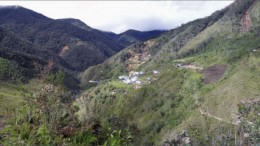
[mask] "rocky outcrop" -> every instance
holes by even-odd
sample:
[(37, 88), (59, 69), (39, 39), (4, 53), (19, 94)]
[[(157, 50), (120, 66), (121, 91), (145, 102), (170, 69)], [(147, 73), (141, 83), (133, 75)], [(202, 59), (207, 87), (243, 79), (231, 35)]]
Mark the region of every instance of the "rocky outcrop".
[(183, 131), (175, 136), (177, 137), (172, 138), (174, 139), (168, 140), (169, 139), (164, 140), (164, 142), (162, 146), (178, 146), (191, 145), (190, 136), (189, 138), (187, 131), (185, 130), (181, 130)]

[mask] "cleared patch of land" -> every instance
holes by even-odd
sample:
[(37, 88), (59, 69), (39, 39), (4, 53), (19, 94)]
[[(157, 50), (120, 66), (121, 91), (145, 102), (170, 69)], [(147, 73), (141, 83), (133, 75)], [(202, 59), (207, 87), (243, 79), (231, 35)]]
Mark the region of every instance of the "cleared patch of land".
[(217, 64), (212, 66), (211, 66), (202, 70), (201, 69), (201, 73), (204, 75), (203, 79), (203, 83), (207, 84), (214, 83), (220, 80), (224, 74), (227, 68), (227, 65), (223, 65)]

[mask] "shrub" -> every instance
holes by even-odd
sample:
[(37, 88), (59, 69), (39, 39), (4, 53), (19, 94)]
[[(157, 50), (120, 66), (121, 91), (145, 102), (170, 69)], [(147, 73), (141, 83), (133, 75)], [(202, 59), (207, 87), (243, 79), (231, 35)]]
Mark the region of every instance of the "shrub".
[(65, 80), (65, 73), (62, 71), (58, 71), (58, 72), (50, 74), (49, 75), (45, 77), (45, 81), (52, 84), (57, 85), (63, 85)]
[(15, 65), (17, 64), (12, 64), (14, 63), (10, 62), (7, 60), (0, 57), (0, 80), (11, 81), (16, 82), (14, 81), (19, 81), (20, 74), (19, 72), (19, 68)]

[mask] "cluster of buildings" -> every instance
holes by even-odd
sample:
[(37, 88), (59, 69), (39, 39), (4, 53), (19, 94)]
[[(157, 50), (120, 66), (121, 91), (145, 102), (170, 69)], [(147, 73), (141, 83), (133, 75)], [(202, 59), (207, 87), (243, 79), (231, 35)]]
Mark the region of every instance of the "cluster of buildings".
[(138, 85), (141, 85), (142, 82), (139, 80), (139, 76), (144, 74), (144, 72), (131, 72), (130, 71), (129, 76), (119, 76), (119, 80), (122, 80), (124, 83), (129, 84), (134, 83)]
[[(131, 72), (130, 71), (129, 76), (119, 76), (119, 80), (121, 80), (125, 83), (128, 84), (132, 84), (141, 85), (142, 83), (142, 82), (139, 78), (139, 76), (143, 75), (145, 73), (141, 71), (142, 72)], [(155, 70), (154, 69), (153, 74), (158, 74), (159, 72)], [(148, 81), (152, 80), (150, 79), (152, 78), (147, 78)]]

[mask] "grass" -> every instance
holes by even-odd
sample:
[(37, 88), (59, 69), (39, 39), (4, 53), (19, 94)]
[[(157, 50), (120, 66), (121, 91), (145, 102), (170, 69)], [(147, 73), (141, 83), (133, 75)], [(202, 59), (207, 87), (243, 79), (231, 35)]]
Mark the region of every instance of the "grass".
[(191, 51), (193, 50), (191, 49), (197, 49), (201, 44), (206, 43), (212, 38), (214, 38), (218, 35), (220, 34), (224, 37), (226, 33), (228, 33), (227, 29), (228, 30), (232, 30), (228, 28), (232, 27), (229, 21), (226, 21), (225, 24), (221, 24), (221, 22), (218, 22), (209, 27), (205, 30), (200, 33), (190, 41), (178, 52), (181, 56), (181, 54), (186, 54)]
[(258, 76), (259, 68), (259, 56), (258, 52), (253, 52), (252, 50), (260, 45), (259, 43), (260, 41), (256, 36), (248, 34), (250, 35), (239, 35), (235, 37), (226, 40), (222, 38), (214, 39), (214, 41), (210, 42), (205, 49), (206, 50), (199, 53), (200, 54), (193, 55), (184, 61), (201, 64), (205, 67), (215, 64), (228, 64), (228, 68), (222, 80), (212, 85), (203, 85), (201, 89), (197, 94), (200, 102), (204, 110), (221, 117), (231, 120), (232, 113), (237, 113), (237, 103), (244, 99), (253, 98), (257, 98), (259, 95), (259, 80)]
[(260, 18), (259, 20), (260, 16), (260, 12), (259, 8), (260, 6), (260, 2), (258, 1), (256, 1), (252, 8), (250, 9), (252, 9), (250, 15), (252, 17), (253, 25), (257, 26), (258, 25), (259, 27), (260, 22)]
[(43, 86), (43, 82), (40, 81), (36, 79), (32, 79), (28, 84), (19, 84), (15, 85), (10, 83), (2, 82), (0, 82), (0, 115), (2, 115), (6, 117), (7, 119), (5, 120), (8, 120), (9, 116), (11, 118), (14, 113), (15, 109), (20, 106), (20, 104), (24, 101), (23, 99), (23, 95), (21, 91), (22, 89), (26, 89), (25, 90), (33, 93), (34, 92), (39, 91), (42, 86)]
[(259, 80), (260, 82), (259, 74), (260, 68), (258, 67), (252, 70), (245, 62), (244, 63), (245, 59), (238, 64), (240, 65), (235, 68), (235, 73), (229, 78), (217, 84), (214, 89), (207, 93), (200, 95), (204, 97), (204, 101), (203, 105), (204, 109), (210, 112), (211, 113), (227, 119), (231, 120), (231, 117), (232, 113), (237, 113), (237, 104), (243, 99), (245, 100), (257, 98), (260, 96), (259, 89), (260, 91), (259, 85), (260, 87)]
[(109, 84), (115, 88), (119, 88), (118, 89), (122, 88), (126, 88), (128, 86), (126, 84), (121, 81), (111, 81)]
[(18, 89), (20, 89), (16, 86), (8, 83), (0, 83), (0, 114), (4, 116), (9, 117), (12, 113), (15, 108), (22, 102), (21, 95), (21, 94)]

